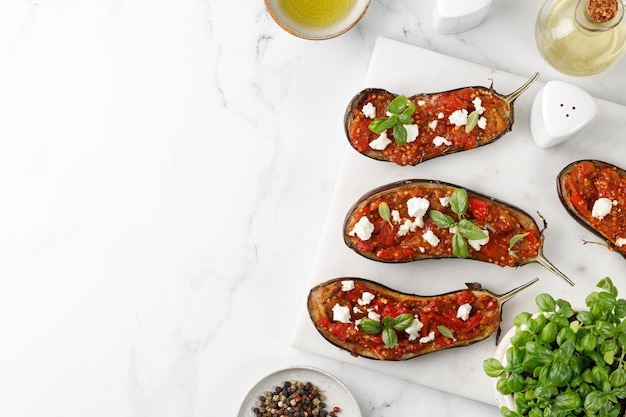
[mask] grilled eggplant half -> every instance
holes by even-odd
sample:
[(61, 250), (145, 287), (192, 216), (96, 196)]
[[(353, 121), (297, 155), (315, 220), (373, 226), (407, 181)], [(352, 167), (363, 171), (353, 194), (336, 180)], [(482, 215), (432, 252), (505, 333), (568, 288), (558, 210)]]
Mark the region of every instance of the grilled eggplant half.
[(467, 288), (439, 295), (425, 296), (403, 293), (366, 279), (356, 278), (336, 278), (311, 288), (308, 298), (308, 311), (311, 319), (318, 332), (329, 342), (357, 356), (380, 360), (402, 361), (429, 353), (472, 344), (484, 340), (496, 332), (499, 338), (502, 305), (521, 291), (536, 282), (537, 278), (503, 295), (497, 295), (485, 289), (478, 283), (467, 283)]
[(491, 87), (467, 87), (431, 94), (418, 94), (410, 97), (400, 96), (383, 89), (367, 88), (356, 94), (349, 103), (344, 118), (344, 127), (347, 138), (353, 148), (363, 155), (378, 160), (391, 162), (401, 165), (416, 165), (424, 161), (440, 156), (459, 152), (486, 145), (493, 142), (512, 129), (514, 121), (514, 101), (539, 77), (537, 73), (524, 84), (510, 95), (501, 95)]
[(367, 193), (358, 200), (349, 211), (344, 222), (343, 237), (347, 246), (364, 257), (381, 262), (395, 263), (444, 258), (468, 258), (502, 266), (517, 267), (533, 262), (539, 263), (573, 286), (572, 282), (543, 256), (543, 229), (540, 230), (534, 219), (521, 209), (509, 204), (450, 183), (424, 179), (411, 179), (384, 185)]
[(557, 192), (560, 200), (568, 213), (579, 223), (596, 235), (606, 241), (607, 247), (626, 258), (626, 174), (625, 170), (609, 163), (597, 160), (579, 160), (572, 163), (563, 168), (557, 177)]

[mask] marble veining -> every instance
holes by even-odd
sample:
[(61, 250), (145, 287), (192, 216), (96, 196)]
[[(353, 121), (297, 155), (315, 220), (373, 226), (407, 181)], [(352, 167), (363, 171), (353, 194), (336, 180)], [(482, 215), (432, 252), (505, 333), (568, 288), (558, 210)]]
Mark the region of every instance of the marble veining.
[[(342, 121), (345, 104), (363, 86), (376, 38), (385, 37), (516, 74), (542, 73), (542, 80), (558, 79), (573, 82), (598, 98), (626, 105), (625, 60), (601, 75), (577, 80), (557, 74), (541, 60), (531, 36), (540, 1), (496, 1), (480, 26), (458, 34), (444, 35), (433, 32), (432, 2), (374, 1), (359, 25), (339, 38), (313, 42), (292, 37), (275, 25), (260, 1), (229, 2), (213, 0), (14, 0), (0, 3), (0, 335), (0, 415), (27, 417), (234, 416), (247, 389), (267, 373), (286, 366), (307, 365), (321, 368), (340, 378), (354, 393), (365, 417), (420, 415), (500, 415), (495, 407), (297, 349), (290, 343), (345, 148)], [(403, 65), (401, 56), (389, 65)]]

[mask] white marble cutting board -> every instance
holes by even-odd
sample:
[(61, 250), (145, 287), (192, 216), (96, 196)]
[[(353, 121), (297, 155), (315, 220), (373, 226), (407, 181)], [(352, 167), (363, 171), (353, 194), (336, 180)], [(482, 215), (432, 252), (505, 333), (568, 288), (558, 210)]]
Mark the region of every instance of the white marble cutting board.
[[(600, 245), (583, 244), (583, 240), (598, 241), (596, 237), (578, 224), (565, 212), (556, 193), (556, 175), (566, 164), (579, 159), (599, 159), (626, 168), (626, 107), (598, 99), (599, 112), (594, 121), (568, 142), (549, 149), (540, 149), (534, 143), (529, 131), (529, 113), (533, 98), (547, 80), (541, 78), (515, 102), (515, 122), (513, 130), (494, 143), (484, 147), (427, 161), (414, 167), (401, 167), (367, 158), (354, 151), (347, 143), (345, 153), (310, 276), (303, 278), (302, 308), (292, 343), (298, 348), (483, 402), (494, 404), (489, 378), (482, 371), (482, 362), (495, 351), (495, 336), (474, 345), (431, 354), (403, 362), (382, 362), (353, 357), (325, 341), (317, 332), (308, 318), (305, 300), (310, 287), (334, 277), (360, 277), (374, 280), (401, 291), (423, 295), (433, 295), (463, 288), (465, 282), (479, 282), (494, 293), (503, 293), (538, 276), (539, 282), (504, 305), (502, 332), (512, 327), (512, 319), (519, 311), (534, 311), (536, 294), (545, 292), (584, 306), (584, 298), (601, 278), (610, 276), (626, 299), (626, 260)], [(577, 284), (571, 287), (537, 263), (514, 269), (461, 259), (431, 260), (397, 265), (376, 263), (361, 257), (346, 247), (342, 239), (342, 224), (349, 209), (364, 193), (377, 186), (408, 178), (438, 179), (503, 200), (527, 211), (541, 224), (538, 211), (546, 220), (544, 255)], [(489, 86), (492, 81), (495, 90), (503, 94), (512, 92), (534, 74), (511, 74), (380, 37), (374, 49), (364, 87), (377, 87), (405, 95), (443, 91), (469, 85)], [(343, 136), (327, 140), (346, 140)], [(337, 122), (341, 124), (343, 115), (338, 115)], [(372, 389), (376, 390), (376, 381), (372, 381)]]

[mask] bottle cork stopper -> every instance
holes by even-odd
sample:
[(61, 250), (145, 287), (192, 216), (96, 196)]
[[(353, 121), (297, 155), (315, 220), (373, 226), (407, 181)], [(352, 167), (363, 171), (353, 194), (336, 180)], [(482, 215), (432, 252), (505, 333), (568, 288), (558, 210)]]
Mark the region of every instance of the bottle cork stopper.
[(594, 21), (599, 23), (603, 23), (607, 22), (611, 20), (616, 16), (618, 9), (618, 5), (617, 0), (589, 0), (587, 7), (587, 13), (590, 18)]

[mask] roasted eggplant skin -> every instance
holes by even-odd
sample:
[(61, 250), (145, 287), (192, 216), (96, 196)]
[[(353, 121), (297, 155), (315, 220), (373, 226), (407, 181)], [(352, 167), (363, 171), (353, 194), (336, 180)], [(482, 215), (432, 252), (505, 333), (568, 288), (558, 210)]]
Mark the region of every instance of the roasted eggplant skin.
[[(495, 333), (499, 335), (502, 305), (520, 291), (534, 283), (537, 279), (517, 288), (505, 295), (499, 296), (483, 289), (479, 283), (468, 283), (465, 289), (432, 296), (423, 296), (396, 291), (384, 285), (363, 278), (335, 278), (320, 284), (311, 289), (308, 298), (307, 305), (310, 318), (314, 326), (325, 340), (355, 356), (378, 360), (403, 361), (427, 354), (456, 347), (467, 346), (486, 339)], [(368, 314), (368, 309), (378, 311), (382, 319), (407, 313), (415, 315), (423, 326), (420, 331), (420, 337), (414, 337), (412, 341), (406, 332), (398, 331), (398, 343), (392, 348), (385, 345), (380, 334), (368, 334), (358, 327), (357, 320)], [(348, 308), (352, 315), (349, 323), (336, 322), (333, 316), (333, 309), (336, 303)], [(468, 304), (472, 306), (469, 317), (463, 321), (454, 315), (461, 304)], [(360, 301), (365, 291), (374, 295), (366, 306)], [(442, 326), (453, 332), (454, 337), (442, 334)], [(343, 284), (350, 280), (353, 284), (352, 289), (346, 290)]]
[[(373, 213), (381, 200), (388, 200), (387, 196), (402, 193), (412, 193), (416, 190), (426, 190), (439, 197), (449, 197), (455, 188), (463, 188), (467, 191), (468, 199), (475, 199), (490, 205), (504, 213), (511, 223), (518, 223), (517, 229), (526, 231), (529, 235), (517, 244), (525, 250), (516, 252), (515, 256), (511, 256), (503, 246), (508, 246), (509, 238), (504, 242), (499, 242), (501, 247), (495, 259), (482, 252), (470, 250), (468, 259), (472, 259), (497, 264), (501, 266), (520, 266), (532, 262), (538, 262), (537, 258), (542, 256), (543, 234), (536, 222), (529, 214), (516, 206), (451, 183), (429, 179), (410, 179), (391, 183), (378, 187), (363, 195), (349, 210), (344, 222), (343, 233), (344, 242), (351, 249), (360, 255), (375, 261), (389, 263), (403, 263), (431, 259), (454, 258), (450, 242), (443, 242), (444, 234), (439, 234), (442, 239), (440, 252), (434, 254), (429, 249), (424, 252), (412, 247), (411, 255), (403, 257), (387, 257), (385, 250), (375, 251), (368, 251), (357, 237), (349, 235), (364, 212)], [(427, 229), (429, 221), (426, 214), (425, 219)], [(449, 235), (448, 231), (444, 231), (445, 235)]]
[[(557, 176), (556, 181), (558, 197), (569, 215), (585, 228), (605, 241), (609, 249), (620, 254), (626, 259), (626, 244), (620, 246), (616, 243), (619, 238), (626, 239), (626, 170), (607, 162), (593, 159), (576, 160), (564, 167)], [(602, 220), (594, 218), (589, 214), (592, 210), (590, 198), (609, 197), (609, 187), (614, 187), (612, 198), (616, 205), (611, 209), (612, 214), (608, 215)], [(603, 181), (601, 186), (603, 190), (598, 190), (588, 178), (582, 178), (603, 169), (611, 177), (611, 181)], [(585, 196), (577, 192), (573, 194), (571, 181), (577, 182)], [(613, 230), (610, 234), (601, 224), (606, 221), (614, 224)], [(575, 201), (580, 206), (575, 208)], [(579, 184), (584, 180), (584, 185)]]

